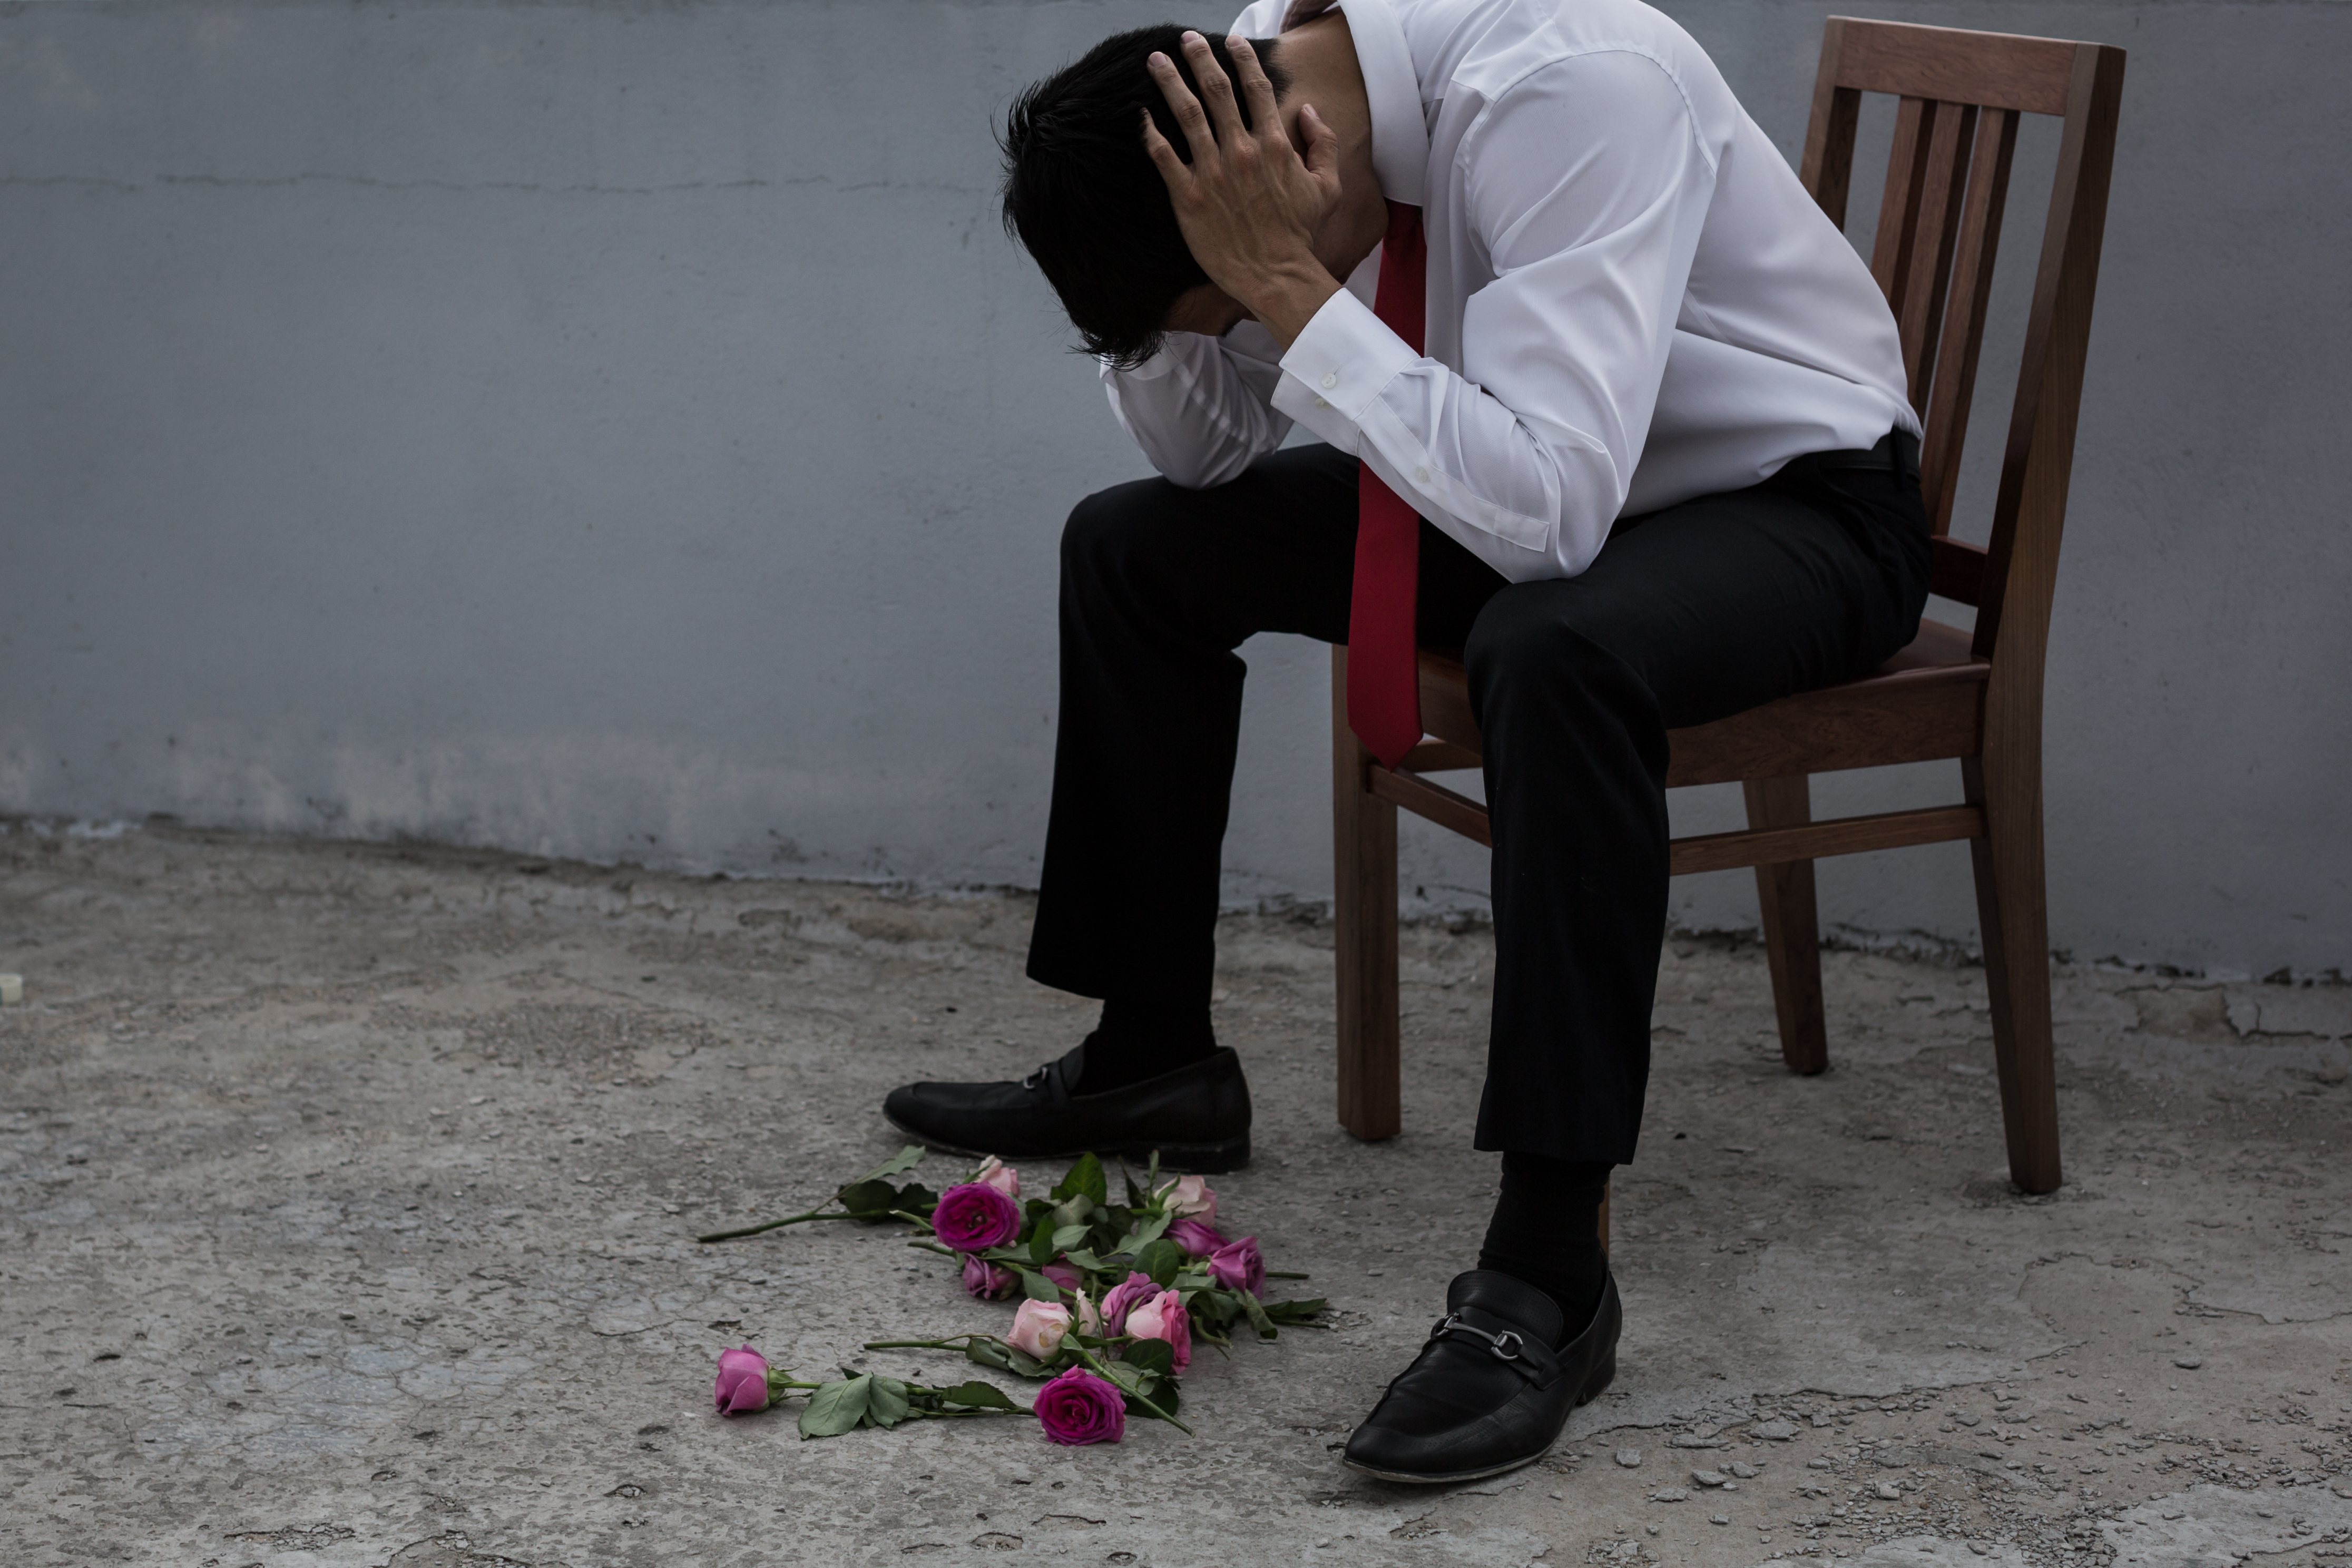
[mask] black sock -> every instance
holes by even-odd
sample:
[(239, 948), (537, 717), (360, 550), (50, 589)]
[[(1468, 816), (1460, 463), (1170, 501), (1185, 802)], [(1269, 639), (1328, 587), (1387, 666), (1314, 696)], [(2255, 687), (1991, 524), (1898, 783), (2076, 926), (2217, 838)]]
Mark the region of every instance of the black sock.
[(1541, 1289), (1559, 1305), (1563, 1314), (1562, 1344), (1574, 1338), (1590, 1321), (1600, 1302), (1606, 1276), (1606, 1260), (1598, 1238), (1599, 1210), (1612, 1166), (1607, 1163), (1568, 1162), (1528, 1153), (1507, 1152), (1503, 1155), (1501, 1192), (1478, 1258), (1479, 1268), (1496, 1270)]
[(1153, 1078), (1206, 1058), (1218, 1049), (1205, 999), (1194, 1006), (1115, 999), (1106, 1000), (1099, 1027), (1087, 1038), (1084, 1074), (1073, 1092), (1082, 1094), (1100, 1093)]

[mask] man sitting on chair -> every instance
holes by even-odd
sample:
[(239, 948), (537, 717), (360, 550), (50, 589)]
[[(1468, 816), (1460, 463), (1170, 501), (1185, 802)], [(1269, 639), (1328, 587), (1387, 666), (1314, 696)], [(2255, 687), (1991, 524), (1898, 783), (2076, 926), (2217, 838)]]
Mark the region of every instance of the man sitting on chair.
[[(1668, 889), (1667, 732), (1871, 670), (1913, 637), (1927, 591), (1930, 549), (1897, 328), (1870, 274), (1686, 33), (1640, 0), (1258, 0), (1222, 42), (1169, 26), (1116, 37), (1020, 97), (1006, 123), (1004, 211), (1099, 363), (1113, 411), (1162, 476), (1088, 497), (1070, 516), (1061, 552), (1061, 728), (1030, 975), (1106, 1004), (1096, 1031), (1020, 1083), (909, 1085), (888, 1096), (890, 1120), (934, 1146), (1018, 1157), (1154, 1150), (1176, 1167), (1222, 1172), (1247, 1159), (1249, 1107), (1240, 1065), (1210, 1026), (1214, 920), (1248, 637), (1276, 630), (1348, 645), (1349, 723), (1386, 766), (1420, 741), (1414, 644), (1462, 647), (1485, 751), (1497, 961), (1478, 1149), (1503, 1152), (1501, 1194), (1475, 1268), (1453, 1281), (1446, 1320), (1347, 1444), (1348, 1463), (1394, 1480), (1454, 1481), (1531, 1462), (1612, 1375), (1621, 1312), (1595, 1228), (1608, 1172), (1634, 1157)], [(1295, 422), (1320, 439), (1285, 447)]]

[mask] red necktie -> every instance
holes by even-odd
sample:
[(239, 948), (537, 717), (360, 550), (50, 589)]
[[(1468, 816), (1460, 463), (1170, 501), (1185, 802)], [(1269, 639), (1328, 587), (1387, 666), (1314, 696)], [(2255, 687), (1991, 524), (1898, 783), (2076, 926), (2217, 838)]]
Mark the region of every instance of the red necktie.
[[(1423, 736), (1418, 697), (1416, 614), (1419, 517), (1367, 464), (1360, 465), (1359, 520), (1349, 624), (1347, 690), (1349, 726), (1384, 766), (1393, 770)], [(1376, 286), (1375, 315), (1420, 353), (1424, 344), (1426, 252), (1419, 208), (1389, 202), (1390, 221)]]

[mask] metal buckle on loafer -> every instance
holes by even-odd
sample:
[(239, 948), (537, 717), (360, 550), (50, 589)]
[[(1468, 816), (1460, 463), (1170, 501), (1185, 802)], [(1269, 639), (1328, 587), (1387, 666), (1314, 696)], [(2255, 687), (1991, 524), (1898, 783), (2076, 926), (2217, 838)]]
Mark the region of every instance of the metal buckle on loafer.
[(1490, 1352), (1499, 1360), (1509, 1362), (1518, 1361), (1526, 1342), (1517, 1331), (1507, 1330), (1499, 1333), (1491, 1333), (1461, 1321), (1459, 1313), (1452, 1313), (1433, 1326), (1429, 1339), (1434, 1341), (1454, 1332), (1465, 1333), (1487, 1342)]

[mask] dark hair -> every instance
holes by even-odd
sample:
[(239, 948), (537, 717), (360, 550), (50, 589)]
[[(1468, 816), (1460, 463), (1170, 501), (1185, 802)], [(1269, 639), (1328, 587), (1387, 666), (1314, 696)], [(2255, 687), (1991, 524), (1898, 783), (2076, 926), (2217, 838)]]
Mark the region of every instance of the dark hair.
[[(1081, 59), (1021, 92), (1007, 112), (1003, 133), (1004, 224), (1040, 266), (1088, 349), (1128, 369), (1159, 350), (1167, 316), (1181, 294), (1209, 280), (1182, 239), (1164, 182), (1140, 141), (1145, 110), (1186, 163), (1192, 153), (1146, 63), (1152, 51), (1166, 53), (1196, 94), (1199, 87), (1180, 47), (1183, 28), (1171, 24), (1121, 33), (1094, 47)], [(1289, 86), (1267, 39), (1252, 45), (1277, 95)], [(1222, 34), (1203, 31), (1216, 62), (1239, 85)], [(1239, 105), (1245, 125), (1251, 118), (1245, 99)]]

